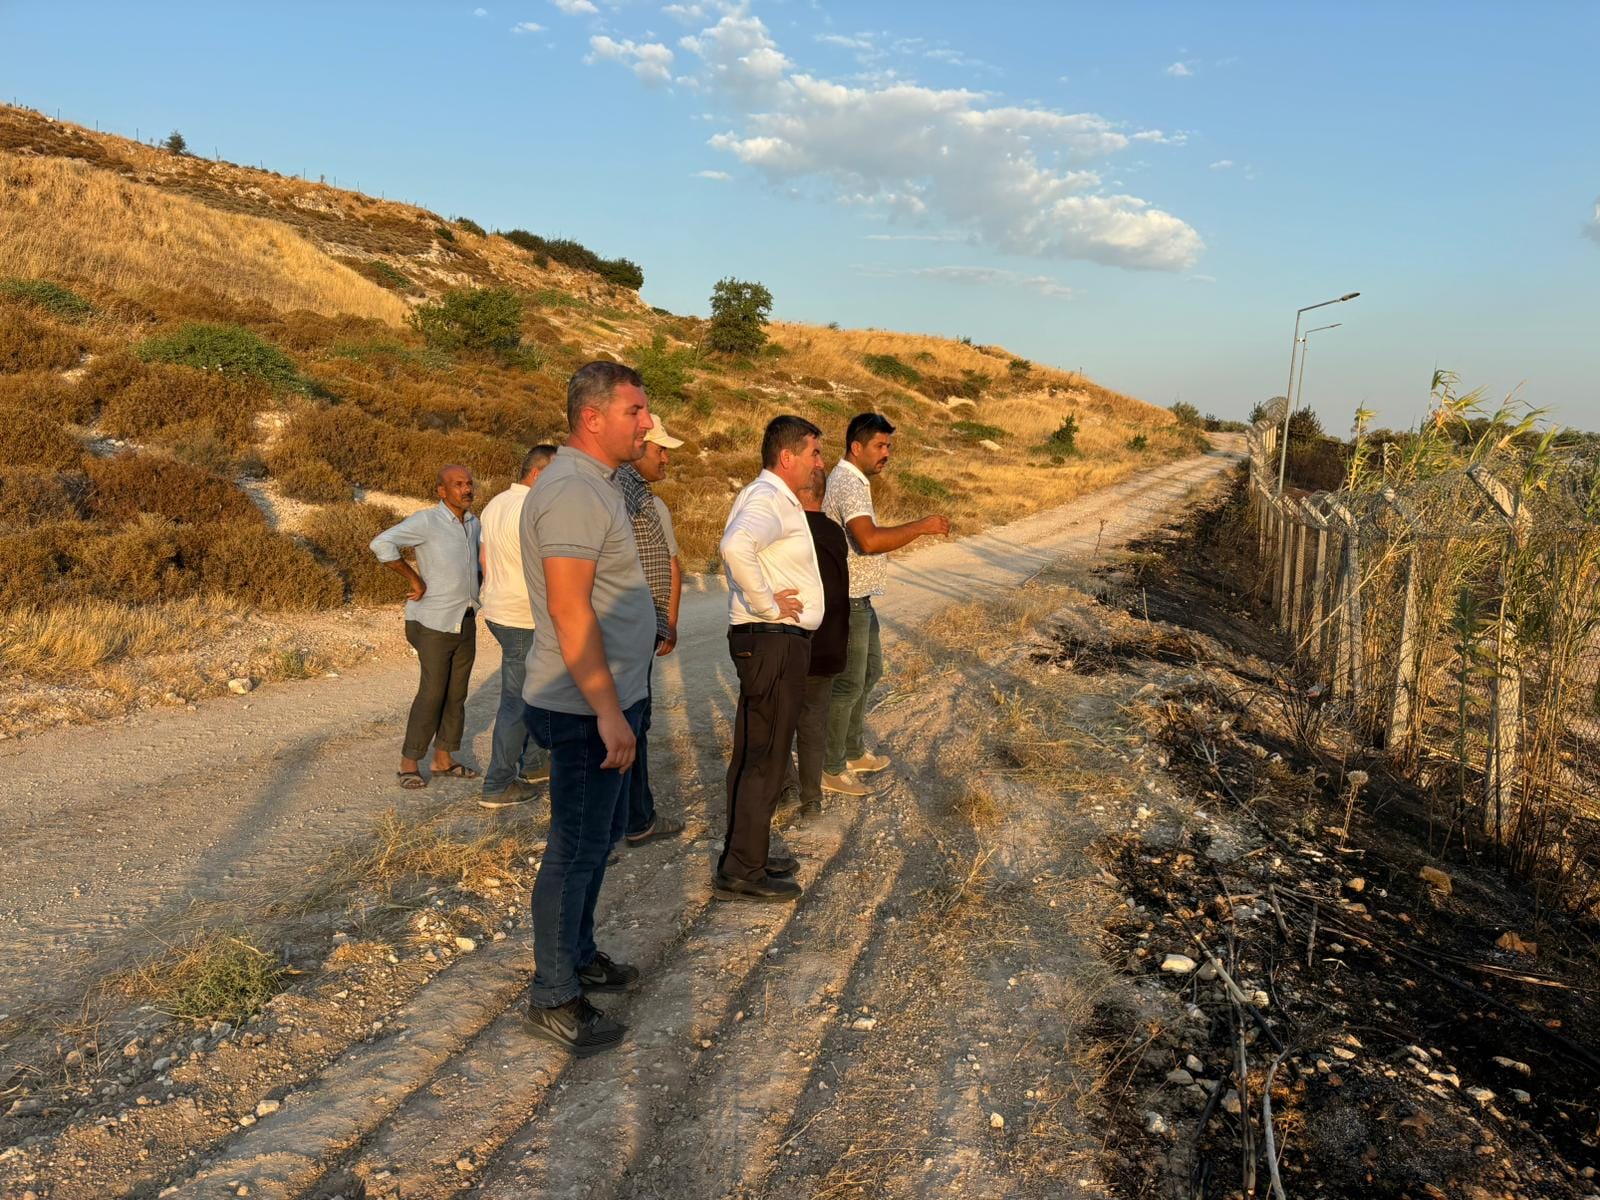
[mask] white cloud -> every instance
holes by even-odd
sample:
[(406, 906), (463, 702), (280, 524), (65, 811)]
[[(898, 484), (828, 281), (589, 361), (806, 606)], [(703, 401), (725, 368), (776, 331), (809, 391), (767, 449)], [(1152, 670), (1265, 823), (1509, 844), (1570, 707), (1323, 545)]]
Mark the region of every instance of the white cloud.
[(564, 14), (568, 16), (591, 15), (598, 12), (598, 7), (590, 0), (550, 0), (551, 4)]
[(947, 232), (945, 233), (917, 234), (900, 234), (878, 233), (865, 235), (865, 240), (891, 242), (956, 242), (962, 240), (960, 234)]
[(480, 7), (473, 9), (473, 16), (479, 18), (487, 17), (489, 13), (487, 9)]
[(1209, 169), (1215, 171), (1227, 170), (1235, 166), (1234, 161), (1229, 159), (1220, 159), (1209, 164)]
[(1584, 234), (1600, 245), (1600, 198), (1595, 201), (1593, 217), (1583, 227)]
[(1011, 287), (1029, 291), (1048, 298), (1065, 299), (1074, 296), (1072, 289), (1045, 275), (1027, 275), (1006, 269), (990, 267), (950, 265), (920, 268), (902, 268), (867, 266), (856, 266), (857, 274), (874, 277), (906, 277), (923, 278), (970, 286)]
[(1188, 134), (1182, 133), (1167, 134), (1160, 130), (1147, 130), (1137, 132), (1131, 135), (1131, 140), (1138, 142), (1147, 142), (1155, 144), (1181, 146), (1186, 144)]
[(649, 84), (665, 84), (672, 80), (671, 65), (674, 59), (673, 50), (660, 43), (636, 43), (630, 40), (618, 41), (603, 35), (590, 38), (591, 53), (590, 60), (607, 59), (629, 64), (637, 77)]
[(1165, 74), (1174, 78), (1184, 78), (1192, 76), (1194, 73), (1190, 65), (1181, 61), (1176, 61), (1165, 68)]
[(1215, 277), (1207, 274), (1194, 274), (1187, 277), (1190, 282), (1198, 284), (1213, 284), (1217, 281)]
[[(713, 24), (679, 40), (687, 75), (700, 83), (702, 97), (722, 114), (723, 128), (708, 140), (712, 148), (731, 155), (792, 195), (811, 193), (908, 223), (932, 222), (997, 251), (1037, 258), (1087, 259), (1120, 268), (1188, 271), (1205, 249), (1200, 235), (1180, 218), (1108, 185), (1091, 165), (1139, 143), (1177, 144), (1183, 135), (1125, 129), (1094, 113), (1065, 113), (1035, 104), (1000, 104), (983, 92), (961, 88), (932, 88), (905, 82), (834, 83), (803, 72), (784, 54), (761, 19), (743, 8), (725, 12)], [(643, 79), (664, 83), (669, 59), (660, 58), (663, 46), (594, 38), (592, 60), (607, 59), (630, 65)]]
[(732, 178), (731, 174), (718, 170), (702, 170), (695, 173), (695, 177), (714, 181), (723, 182), (730, 181)]
[(520, 35), (536, 33), (544, 31), (545, 27), (537, 23), (529, 21), (523, 21), (511, 27), (511, 32)]

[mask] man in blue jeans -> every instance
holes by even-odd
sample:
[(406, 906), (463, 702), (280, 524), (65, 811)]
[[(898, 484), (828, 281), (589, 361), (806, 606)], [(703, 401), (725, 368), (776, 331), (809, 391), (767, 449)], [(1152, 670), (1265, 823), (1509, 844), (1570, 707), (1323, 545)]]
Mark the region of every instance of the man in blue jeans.
[(567, 414), (570, 433), (522, 505), (520, 532), (523, 569), (536, 629), (523, 692), (529, 733), (551, 753), (551, 815), (546, 849), (532, 895), (535, 968), (527, 1020), (529, 1032), (587, 1056), (618, 1043), (626, 1028), (589, 1003), (586, 992), (626, 992), (638, 983), (638, 968), (614, 962), (594, 944), (594, 914), (611, 849), (624, 833), (627, 814), (626, 787), (646, 698), (658, 623), (622, 494), (612, 479), (619, 466), (639, 459), (652, 420), (639, 374), (612, 362), (590, 362), (569, 380)]
[(882, 556), (923, 536), (948, 534), (951, 522), (940, 514), (893, 526), (878, 526), (869, 480), (884, 470), (891, 456), (895, 428), (883, 415), (869, 411), (851, 418), (846, 433), (846, 451), (829, 476), (821, 511), (846, 531), (848, 544), (849, 624), (844, 668), (833, 679), (827, 726), (827, 747), (822, 776), (822, 790), (858, 798), (872, 794), (859, 777), (889, 767), (889, 756), (869, 752), (865, 747), (864, 716), (868, 696), (883, 673), (880, 627), (873, 600), (883, 594), (888, 564)]
[[(491, 499), (481, 514), (480, 556), (483, 576), (480, 610), (489, 629), (501, 647), (500, 698), (493, 731), (491, 755), (479, 804), (488, 809), (524, 804), (537, 793), (524, 773), (531, 737), (524, 716), (525, 704), (522, 694), (526, 672), (526, 660), (534, 639), (534, 622), (522, 565), (520, 538), (521, 507), (538, 477), (557, 452), (554, 445), (543, 444), (532, 447), (522, 462), (519, 480)], [(536, 773), (548, 776), (548, 768), (539, 768)]]

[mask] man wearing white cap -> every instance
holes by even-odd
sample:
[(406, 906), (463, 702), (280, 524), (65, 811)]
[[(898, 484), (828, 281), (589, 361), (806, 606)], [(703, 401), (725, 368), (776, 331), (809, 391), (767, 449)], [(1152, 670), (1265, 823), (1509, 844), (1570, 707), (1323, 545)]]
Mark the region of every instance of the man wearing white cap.
[[(675, 649), (682, 577), (678, 549), (669, 512), (664, 502), (653, 494), (650, 485), (665, 479), (670, 451), (683, 446), (683, 441), (668, 434), (659, 416), (652, 415), (653, 426), (645, 435), (644, 455), (635, 462), (621, 465), (613, 480), (621, 491), (633, 526), (640, 562), (656, 608), (656, 656), (668, 655)], [(651, 692), (647, 690), (634, 763), (627, 786), (629, 810), (625, 841), (631, 847), (683, 833), (684, 823), (657, 812), (649, 781), (647, 737), (651, 722)]]

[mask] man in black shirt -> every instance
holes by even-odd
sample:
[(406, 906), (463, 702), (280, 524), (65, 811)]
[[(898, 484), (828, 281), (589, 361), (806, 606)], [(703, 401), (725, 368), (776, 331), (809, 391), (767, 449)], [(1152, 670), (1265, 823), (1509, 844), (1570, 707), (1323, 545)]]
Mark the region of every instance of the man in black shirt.
[(787, 785), (786, 792), (798, 796), (801, 817), (820, 813), (822, 801), (821, 778), (827, 746), (827, 724), (833, 677), (844, 668), (849, 628), (848, 543), (843, 529), (820, 510), (826, 486), (826, 473), (817, 470), (807, 486), (796, 491), (811, 531), (823, 587), (825, 607), (823, 621), (812, 637), (810, 666), (797, 731), (798, 773)]

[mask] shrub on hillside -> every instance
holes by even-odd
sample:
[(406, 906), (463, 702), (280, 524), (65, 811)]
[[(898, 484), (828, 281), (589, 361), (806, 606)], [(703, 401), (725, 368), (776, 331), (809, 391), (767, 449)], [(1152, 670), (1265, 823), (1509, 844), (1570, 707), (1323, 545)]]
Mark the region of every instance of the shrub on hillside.
[(306, 610), (336, 606), (342, 601), (344, 586), (335, 574), (317, 561), (313, 554), (259, 521), (234, 521), (183, 531), (185, 560), (197, 573), (200, 590), (237, 598), (268, 610)]
[(958, 420), (950, 425), (951, 430), (973, 441), (989, 440), (998, 441), (1006, 436), (1006, 431), (1000, 427), (990, 424), (967, 420)]
[(459, 227), (467, 231), (480, 237), (487, 236), (484, 228), (472, 219), (465, 217), (456, 217), (455, 224)]
[(1015, 378), (1019, 379), (1028, 375), (1032, 369), (1032, 361), (1022, 358), (1011, 358), (1008, 364), (1008, 371)]
[(24, 463), (53, 470), (66, 470), (78, 467), (83, 453), (80, 444), (59, 419), (41, 411), (12, 405), (0, 410), (0, 463)]
[(281, 493), (288, 498), (309, 503), (323, 504), (350, 500), (353, 486), (334, 468), (323, 459), (309, 459), (280, 472), (274, 472), (274, 478)]
[(1067, 414), (1064, 418), (1062, 424), (1050, 435), (1045, 444), (1047, 450), (1056, 455), (1071, 455), (1077, 453), (1076, 438), (1079, 431), (1079, 424), (1074, 414)]
[(341, 575), (351, 601), (368, 604), (386, 604), (404, 600), (407, 591), (404, 581), (391, 569), (380, 564), (369, 549), (372, 538), (401, 519), (399, 513), (387, 506), (353, 503), (331, 505), (310, 515), (304, 523), (303, 535), (317, 553)]
[(13, 300), (68, 320), (80, 320), (94, 314), (94, 308), (86, 299), (66, 288), (45, 279), (0, 278), (0, 298)]
[(160, 515), (180, 524), (201, 524), (228, 521), (264, 522), (264, 517), (252, 501), (228, 480), (192, 465), (170, 458), (150, 454), (126, 453), (105, 459), (90, 459), (87, 465), (89, 484), (86, 506), (96, 518), (118, 524), (145, 512)]
[(73, 591), (102, 599), (144, 604), (191, 595), (197, 588), (197, 576), (186, 568), (176, 523), (152, 514), (143, 514), (116, 530), (98, 532), (82, 544), (71, 569)]
[(447, 291), (437, 303), (419, 306), (411, 315), (411, 322), (431, 345), (446, 351), (511, 351), (517, 348), (521, 339), (522, 296), (506, 288), (464, 288)]
[(14, 611), (26, 607), (48, 607), (73, 597), (73, 586), (66, 577), (75, 561), (74, 555), (98, 533), (93, 526), (83, 522), (67, 521), (48, 524), (14, 534), (0, 534), (0, 612)]
[(771, 292), (761, 283), (724, 278), (715, 285), (710, 300), (711, 315), (706, 332), (707, 345), (714, 351), (725, 354), (746, 355), (758, 353), (767, 340), (766, 326), (773, 303)]
[(863, 356), (863, 365), (876, 376), (914, 387), (922, 381), (921, 373), (892, 354), (868, 354)]
[(1127, 444), (1129, 449), (1136, 452), (1142, 452), (1148, 449), (1148, 439), (1146, 435), (1141, 433), (1132, 436)]
[[(215, 439), (236, 450), (253, 441), (255, 414), (269, 403), (271, 395), (263, 383), (247, 377), (231, 377), (223, 373), (157, 363), (148, 365), (108, 397), (101, 410), (101, 425), (109, 435), (125, 438), (196, 441), (205, 431), (191, 427), (198, 420), (204, 422)], [(159, 436), (179, 425), (190, 425), (187, 436), (165, 437)]]
[(35, 371), (12, 375), (0, 375), (0, 409), (21, 408), (50, 416), (67, 423), (85, 425), (92, 422), (94, 415), (93, 398), (80, 384), (53, 372)]
[(294, 363), (286, 354), (251, 331), (237, 325), (190, 322), (169, 333), (149, 339), (137, 347), (138, 356), (146, 362), (160, 362), (223, 372), (228, 375), (253, 378), (275, 386), (289, 386), (298, 381), (298, 373)]
[(455, 239), (454, 231), (443, 225), (435, 227), (433, 231), (436, 237), (442, 241), (448, 243), (453, 243)]
[(1288, 422), (1288, 435), (1291, 441), (1308, 441), (1323, 438), (1325, 434), (1320, 419), (1314, 410), (1307, 408), (1299, 408), (1291, 415)]
[(422, 291), (411, 278), (387, 262), (377, 259), (342, 258), (338, 260), (378, 285), (403, 294), (418, 294)]
[(534, 255), (540, 266), (546, 266), (551, 259), (573, 268), (591, 271), (612, 283), (637, 291), (642, 287), (644, 276), (638, 265), (625, 258), (605, 259), (572, 239), (547, 239), (523, 230), (513, 229), (502, 235), (509, 241)]
[(682, 400), (696, 356), (692, 348), (669, 348), (665, 335), (657, 332), (649, 346), (636, 346), (624, 356), (643, 377), (646, 394), (653, 402), (669, 402)]
[(1176, 418), (1180, 426), (1199, 428), (1203, 426), (1203, 418), (1197, 407), (1187, 402), (1177, 401), (1170, 406), (1170, 410)]
[(13, 532), (50, 522), (76, 519), (81, 516), (78, 500), (83, 491), (84, 477), (76, 472), (68, 473), (24, 463), (0, 462), (0, 530)]
[(949, 500), (953, 493), (945, 484), (933, 477), (909, 471), (900, 471), (897, 477), (898, 485), (907, 495), (926, 500)]
[(161, 144), (162, 148), (175, 155), (180, 156), (188, 154), (187, 142), (182, 133), (174, 129)]
[(86, 365), (76, 384), (77, 406), (85, 415), (82, 419), (85, 424), (118, 392), (150, 368), (131, 350), (119, 348), (93, 357)]
[(85, 340), (78, 332), (62, 327), (59, 323), (37, 315), (25, 305), (0, 305), (0, 374), (37, 370), (56, 371), (69, 369), (77, 365), (87, 347)]

